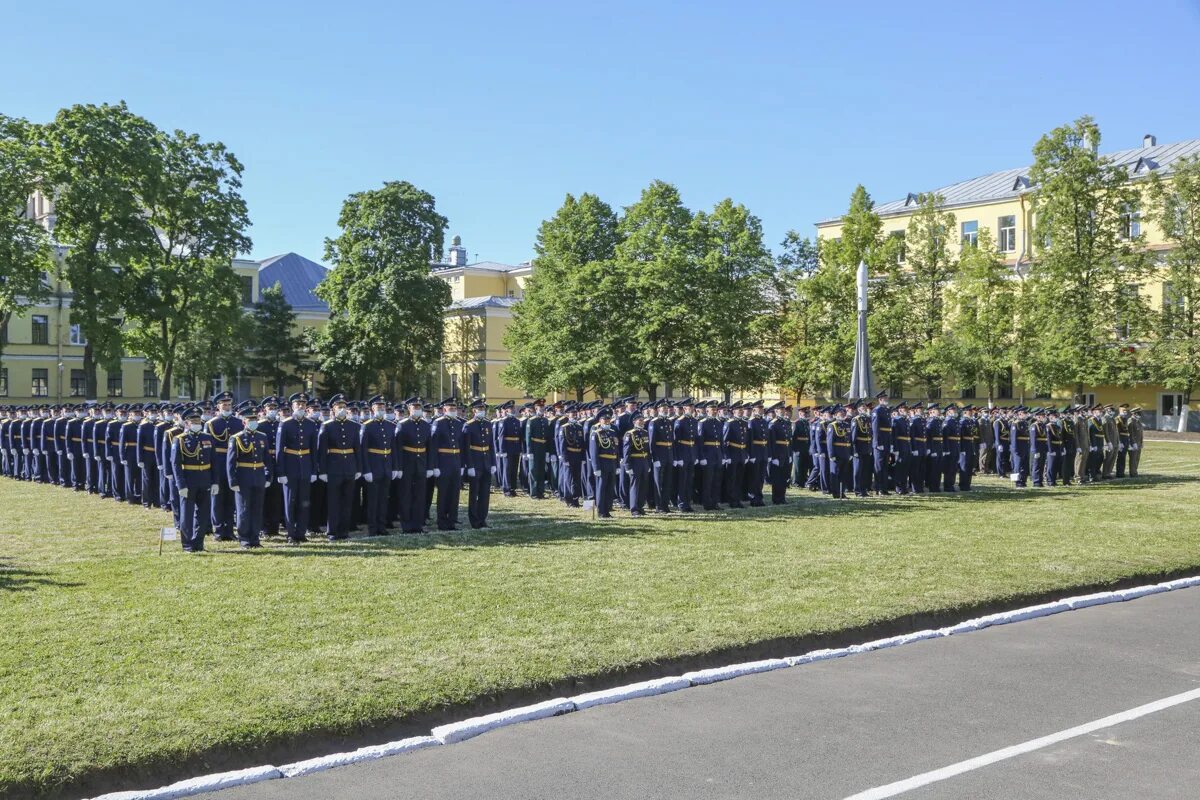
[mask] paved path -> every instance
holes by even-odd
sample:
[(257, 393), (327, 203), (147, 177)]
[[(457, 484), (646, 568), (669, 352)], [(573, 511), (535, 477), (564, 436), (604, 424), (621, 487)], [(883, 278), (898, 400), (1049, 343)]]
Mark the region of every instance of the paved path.
[[(454, 798), (845, 798), (1184, 693), (1200, 693), (1200, 587), (764, 674), (506, 728), (462, 743), (293, 779), (271, 781), (205, 796), (212, 800)], [(1200, 699), (1191, 699), (1149, 714), (898, 794), (878, 793), (877, 797), (958, 798), (1196, 798), (1200, 784)]]

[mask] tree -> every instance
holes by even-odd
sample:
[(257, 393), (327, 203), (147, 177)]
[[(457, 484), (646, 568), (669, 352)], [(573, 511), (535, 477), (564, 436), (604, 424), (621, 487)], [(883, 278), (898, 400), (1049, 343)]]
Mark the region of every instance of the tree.
[(954, 215), (942, 209), (944, 198), (935, 194), (923, 194), (919, 200), (919, 206), (910, 219), (904, 240), (904, 269), (894, 273), (895, 290), (890, 308), (896, 312), (897, 324), (893, 329), (900, 335), (890, 337), (890, 358), (879, 360), (893, 369), (892, 382), (899, 378), (911, 376), (932, 397), (934, 387), (940, 387), (948, 364), (946, 358), (945, 291), (958, 270), (958, 259), (951, 249), (956, 223)]
[(212, 387), (212, 377), (219, 375), (241, 375), (246, 361), (246, 343), (250, 341), (253, 334), (253, 321), (241, 306), (240, 297), (212, 293), (208, 304), (190, 334), (180, 341), (177, 354), (176, 386), (189, 397), (197, 399), (207, 398)]
[(1086, 384), (1129, 383), (1138, 373), (1134, 347), (1122, 345), (1123, 340), (1137, 341), (1139, 323), (1149, 318), (1136, 287), (1146, 273), (1147, 260), (1124, 223), (1138, 205), (1138, 191), (1129, 184), (1128, 171), (1097, 154), (1101, 131), (1087, 116), (1044, 135), (1034, 147), (1035, 162), (1030, 172), (1032, 209), (1034, 214), (1033, 256), (1020, 309), (1022, 332), (1019, 356), (1025, 380), (1036, 390), (1048, 391), (1057, 385), (1072, 385), (1078, 401)]
[(820, 265), (820, 247), (817, 243), (789, 229), (782, 243), (771, 285), (772, 310), (766, 332), (765, 347), (772, 370), (773, 380), (782, 388), (790, 390), (800, 397), (810, 385), (810, 374), (805, 361), (798, 356), (810, 341), (807, 309), (803, 304), (808, 302), (807, 294), (799, 291), (800, 282), (810, 278)]
[(1018, 277), (997, 254), (989, 230), (980, 229), (977, 243), (964, 245), (956, 276), (946, 291), (945, 302), (953, 336), (943, 337), (943, 347), (936, 360), (944, 371), (955, 376), (961, 385), (987, 384), (989, 402), (994, 399), (1002, 376), (1010, 374), (1014, 360), (1016, 337), (1016, 312), (1018, 297)]
[(404, 181), (392, 181), (380, 188), (352, 194), (343, 204), (338, 222), (342, 232), (336, 239), (326, 239), (325, 259), (334, 266), (315, 292), (330, 305), (331, 323), (318, 341), (323, 369), (333, 374), (353, 376), (355, 392), (365, 394), (367, 386), (388, 376), (405, 392), (418, 386), (423, 372), (438, 362), (443, 346), (443, 313), (452, 298), (447, 282), (430, 274), (429, 253), (441, 252), (447, 220), (436, 211), (434, 196)]
[[(43, 165), (42, 153), (37, 144), (36, 129), (24, 120), (12, 119), (0, 115), (0, 331), (6, 330), (10, 319), (45, 297), (47, 293), (42, 274), (54, 268), (53, 253), (46, 230), (27, 214), (29, 197), (38, 189)], [(0, 337), (0, 357), (3, 353), (4, 340)]]
[(192, 335), (215, 306), (224, 306), (224, 298), (241, 299), (241, 285), (230, 261), (252, 246), (245, 232), (249, 222), (246, 205), (240, 194), (242, 166), (222, 143), (202, 143), (197, 136), (177, 131), (172, 135), (158, 135), (161, 157), (152, 166), (142, 222), (148, 229), (146, 238), (155, 245), (133, 256), (127, 307), (129, 326), (124, 337), (131, 350), (146, 357), (161, 375), (162, 399), (169, 397), (180, 342)]
[(584, 193), (577, 199), (569, 194), (554, 216), (540, 225), (535, 246), (534, 271), (525, 286), (523, 299), (513, 308), (513, 319), (505, 335), (505, 342), (513, 354), (511, 363), (503, 372), (504, 378), (528, 392), (537, 394), (571, 390), (580, 401), (588, 388), (605, 393), (616, 379), (611, 350), (614, 315), (623, 309), (597, 289), (614, 266), (615, 248), (620, 240), (617, 214), (594, 194)]
[(155, 127), (148, 121), (131, 113), (123, 102), (116, 105), (78, 105), (60, 111), (53, 122), (44, 128), (47, 185), (55, 186), (56, 238), (66, 249), (61, 265), (72, 292), (70, 318), (85, 338), (83, 365), (89, 399), (97, 397), (96, 366), (117, 367), (123, 347), (121, 321), (126, 302), (133, 292), (132, 267), (160, 247), (154, 230), (146, 224), (145, 215), (162, 160), (161, 140)]
[(249, 372), (263, 379), (265, 384), (277, 395), (284, 394), (288, 382), (296, 377), (301, 367), (303, 342), (295, 327), (296, 315), (285, 297), (281, 286), (277, 283), (261, 290), (262, 299), (256, 303), (251, 314), (252, 331), (246, 366)]
[(1154, 337), (1149, 349), (1148, 360), (1157, 378), (1166, 388), (1183, 393), (1185, 407), (1190, 404), (1192, 395), (1200, 381), (1200, 158), (1182, 159), (1174, 165), (1174, 176), (1168, 183), (1155, 174), (1151, 179), (1148, 193), (1150, 218), (1159, 225), (1165, 238), (1174, 245), (1166, 255), (1162, 310), (1157, 316)]

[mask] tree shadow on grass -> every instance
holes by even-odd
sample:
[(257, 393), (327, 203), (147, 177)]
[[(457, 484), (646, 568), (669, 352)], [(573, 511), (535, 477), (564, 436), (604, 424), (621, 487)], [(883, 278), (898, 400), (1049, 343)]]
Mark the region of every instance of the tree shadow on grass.
[(6, 592), (33, 591), (40, 587), (52, 587), (67, 588), (82, 585), (74, 582), (65, 582), (45, 576), (49, 573), (36, 571), (15, 565), (8, 557), (0, 557), (0, 593)]

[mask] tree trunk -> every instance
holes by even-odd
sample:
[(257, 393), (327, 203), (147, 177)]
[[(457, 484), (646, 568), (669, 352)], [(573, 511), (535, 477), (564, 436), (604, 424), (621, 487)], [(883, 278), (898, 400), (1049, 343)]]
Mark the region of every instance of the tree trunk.
[(0, 314), (0, 362), (2, 362), (3, 350), (4, 352), (5, 339), (7, 335), (7, 327), (12, 316), (12, 311), (6, 311), (2, 314)]
[(97, 369), (94, 357), (93, 348), (89, 338), (89, 342), (85, 346), (83, 358), (83, 368), (86, 386), (86, 400), (94, 401), (98, 399), (97, 390)]
[(584, 388), (582, 385), (578, 385), (575, 387), (576, 403), (582, 403), (584, 398)]
[(653, 401), (657, 399), (657, 384), (647, 384), (645, 387), (649, 400)]
[(165, 365), (162, 377), (163, 381), (160, 387), (160, 400), (169, 400), (171, 396), (171, 390), (173, 374), (173, 363), (169, 363)]
[(1084, 384), (1081, 382), (1076, 382), (1075, 391), (1074, 403), (1078, 405), (1083, 403), (1084, 399)]

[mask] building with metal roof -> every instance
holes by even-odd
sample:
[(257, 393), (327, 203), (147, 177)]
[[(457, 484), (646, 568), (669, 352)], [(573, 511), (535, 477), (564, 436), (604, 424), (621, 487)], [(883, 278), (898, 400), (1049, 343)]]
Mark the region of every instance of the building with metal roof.
[(325, 266), (292, 252), (258, 261), (258, 288), (257, 299), (261, 301), (263, 290), (279, 284), (287, 301), (297, 313), (317, 313), (327, 316), (329, 312), (328, 304), (315, 294), (315, 288), (325, 278), (329, 271)]

